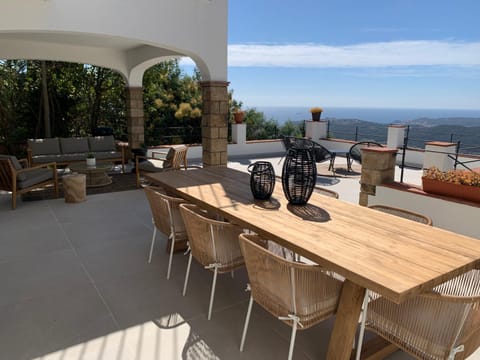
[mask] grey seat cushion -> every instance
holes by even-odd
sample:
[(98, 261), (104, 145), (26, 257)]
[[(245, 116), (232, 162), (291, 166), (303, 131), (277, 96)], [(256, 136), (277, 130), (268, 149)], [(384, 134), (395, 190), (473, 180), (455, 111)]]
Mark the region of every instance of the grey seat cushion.
[(47, 180), (53, 179), (53, 173), (52, 169), (47, 169), (41, 168), (39, 169), (35, 169), (31, 171), (29, 171), (23, 174), (24, 176), (25, 174), (25, 179), (23, 180), (18, 179), (17, 184), (17, 188), (21, 189), (40, 183)]
[(139, 165), (139, 169), (143, 171), (150, 172), (159, 172), (164, 171), (170, 167), (165, 167), (166, 161), (157, 160), (153, 159), (149, 159), (138, 163), (140, 164)]
[(92, 152), (106, 152), (115, 151), (115, 144), (113, 136), (98, 136), (96, 137), (89, 137), (88, 140), (91, 153)]
[(95, 156), (96, 158), (101, 160), (110, 159), (116, 159), (121, 158), (121, 153), (116, 151), (104, 151), (100, 152), (95, 152)]
[(34, 163), (37, 164), (41, 164), (53, 162), (59, 162), (63, 161), (62, 155), (58, 154), (51, 154), (47, 155), (41, 155), (33, 156), (32, 158)]
[(60, 146), (58, 138), (48, 138), (46, 139), (28, 139), (28, 145), (32, 151), (32, 155), (41, 155), (60, 154)]
[(57, 161), (60, 162), (65, 162), (65, 163), (81, 161), (85, 161), (86, 157), (86, 153), (84, 152), (80, 152), (82, 153), (72, 153), (62, 154)]
[(0, 155), (0, 159), (9, 159), (11, 162), (13, 166), (16, 170), (19, 170), (23, 168), (19, 161), (18, 160), (15, 156), (7, 155)]
[[(15, 156), (7, 155), (0, 155), (0, 159), (6, 159), (10, 160), (11, 163), (15, 170), (21, 170), (23, 167)], [(17, 179), (20, 180), (24, 180), (26, 179), (25, 174), (22, 173), (17, 175)]]
[(63, 155), (64, 154), (81, 153), (85, 154), (89, 152), (88, 139), (86, 138), (60, 138), (60, 142)]

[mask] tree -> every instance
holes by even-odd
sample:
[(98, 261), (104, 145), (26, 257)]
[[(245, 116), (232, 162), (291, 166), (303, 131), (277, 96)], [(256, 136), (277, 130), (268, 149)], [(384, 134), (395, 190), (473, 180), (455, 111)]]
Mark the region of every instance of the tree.
[(146, 145), (201, 142), (200, 128), (201, 124), (201, 90), (199, 85), (200, 75), (197, 69), (192, 77), (182, 73), (177, 60), (160, 63), (152, 67), (145, 72), (143, 83), (145, 111), (145, 141)]

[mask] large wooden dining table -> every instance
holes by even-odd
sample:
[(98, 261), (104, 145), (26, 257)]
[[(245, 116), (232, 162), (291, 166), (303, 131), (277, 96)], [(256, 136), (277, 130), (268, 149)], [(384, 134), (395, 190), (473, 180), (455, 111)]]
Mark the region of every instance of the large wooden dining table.
[(283, 193), (281, 183), (277, 181), (272, 198), (268, 201), (255, 201), (249, 188), (250, 174), (224, 167), (209, 167), (201, 169), (147, 174), (146, 178), (170, 192), (191, 202), (218, 213), (225, 218), (280, 244), (340, 275), (345, 279), (329, 344), (327, 359), (350, 359), (365, 290), (370, 289), (399, 304), (410, 296), (422, 292), (480, 265), (480, 241), (466, 236), (429, 226), (353, 204), (314, 193), (306, 206), (289, 205)]

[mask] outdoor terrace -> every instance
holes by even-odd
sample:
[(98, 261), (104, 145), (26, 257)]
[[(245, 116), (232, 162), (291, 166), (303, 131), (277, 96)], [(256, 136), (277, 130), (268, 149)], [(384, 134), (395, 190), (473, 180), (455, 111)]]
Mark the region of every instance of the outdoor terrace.
[[(61, 199), (24, 202), (20, 201), (15, 212), (10, 209), (10, 195), (0, 194), (0, 273), (2, 288), (0, 299), (0, 359), (73, 359), (271, 359), (286, 358), (289, 344), (290, 328), (271, 316), (258, 306), (254, 306), (245, 351), (241, 354), (238, 349), (249, 295), (244, 291), (248, 278), (244, 269), (237, 271), (233, 279), (228, 275), (219, 276), (212, 320), (206, 319), (211, 280), (211, 274), (193, 262), (189, 289), (185, 298), (181, 295), (187, 260), (180, 252), (174, 256), (171, 280), (166, 281), (167, 255), (165, 251), (166, 238), (158, 241), (151, 264), (147, 264), (147, 254), (153, 229), (149, 207), (142, 189), (88, 196), (86, 202), (68, 205)], [(332, 318), (317, 326), (298, 333), (294, 355), (294, 359), (324, 359), (333, 323)], [(358, 203), (359, 177), (320, 177), (319, 182), (326, 187), (340, 193), (340, 199)], [(244, 170), (252, 161), (267, 160), (275, 165), (277, 174), (281, 173), (280, 157), (267, 158), (239, 157), (228, 162), (230, 167)], [(387, 359), (412, 359), (407, 355), (398, 351)], [(408, 172), (409, 179), (419, 179), (419, 171)]]

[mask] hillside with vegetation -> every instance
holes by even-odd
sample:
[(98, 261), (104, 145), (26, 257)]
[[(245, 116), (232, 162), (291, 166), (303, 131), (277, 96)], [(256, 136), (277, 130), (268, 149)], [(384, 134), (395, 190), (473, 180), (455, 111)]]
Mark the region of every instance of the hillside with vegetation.
[[(480, 154), (480, 119), (469, 118), (469, 119), (452, 118), (451, 124), (444, 123), (446, 119), (439, 119), (437, 125), (437, 119), (424, 118), (403, 123), (409, 127), (408, 147), (424, 148), (425, 142), (430, 141), (460, 142), (460, 152), (474, 154)], [(387, 125), (378, 123), (364, 121), (356, 119), (328, 119), (330, 123), (329, 128), (329, 136), (335, 138), (341, 138), (356, 141), (372, 140), (375, 141), (385, 143), (387, 139)]]
[[(0, 60), (0, 153), (22, 155), (28, 138), (60, 137), (92, 135), (97, 127), (111, 127), (116, 139), (127, 140), (125, 89), (125, 81), (119, 74), (111, 70), (91, 65), (59, 62), (16, 60)], [(200, 83), (200, 75), (197, 70), (191, 75), (184, 74), (176, 60), (156, 64), (145, 72), (143, 82), (145, 122), (145, 146), (152, 145), (201, 142), (201, 127), (202, 105)], [(459, 118), (437, 119), (422, 118), (405, 122), (410, 127), (409, 146), (423, 148), (425, 141), (461, 141), (461, 152), (480, 153), (480, 118)], [(281, 125), (274, 119), (267, 119), (264, 113), (253, 108), (245, 110), (245, 120), (248, 140), (275, 139), (285, 135), (304, 136), (304, 122), (287, 121)], [(386, 142), (388, 127), (384, 124), (353, 119), (330, 119), (329, 136), (357, 141), (368, 140)], [(242, 109), (242, 102), (234, 98), (231, 89), (229, 108), (230, 122), (233, 122), (233, 112)]]

